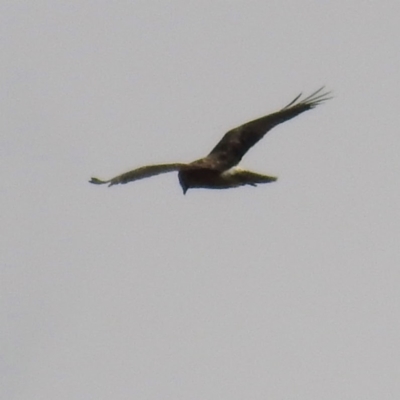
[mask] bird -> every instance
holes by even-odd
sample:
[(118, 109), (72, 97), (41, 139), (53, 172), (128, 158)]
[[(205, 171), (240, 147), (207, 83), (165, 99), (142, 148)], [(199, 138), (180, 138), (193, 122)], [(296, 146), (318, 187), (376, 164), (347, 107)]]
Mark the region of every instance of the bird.
[(325, 91), (325, 86), (302, 99), (302, 92), (288, 104), (278, 111), (246, 123), (228, 131), (211, 151), (208, 155), (189, 163), (178, 163), (156, 164), (143, 166), (117, 176), (108, 180), (103, 180), (93, 177), (89, 182), (96, 185), (107, 184), (111, 186), (135, 181), (157, 175), (170, 172), (177, 171), (179, 182), (184, 194), (190, 189), (196, 188), (217, 189), (223, 189), (234, 188), (247, 185), (252, 186), (276, 181), (277, 177), (254, 172), (238, 167), (239, 163), (250, 148), (263, 138), (266, 133), (279, 124), (289, 120), (306, 111), (314, 108), (318, 105), (332, 98), (330, 91)]

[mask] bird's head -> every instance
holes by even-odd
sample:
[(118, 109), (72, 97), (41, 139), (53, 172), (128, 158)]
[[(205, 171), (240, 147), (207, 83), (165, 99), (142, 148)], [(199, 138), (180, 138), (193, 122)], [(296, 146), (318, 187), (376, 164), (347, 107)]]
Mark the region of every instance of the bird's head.
[(180, 171), (178, 175), (180, 185), (181, 185), (183, 192), (184, 196), (185, 195), (187, 191), (190, 187), (187, 177), (184, 171)]
[(185, 181), (181, 180), (180, 179), (180, 184), (182, 188), (183, 192), (184, 196), (190, 187)]

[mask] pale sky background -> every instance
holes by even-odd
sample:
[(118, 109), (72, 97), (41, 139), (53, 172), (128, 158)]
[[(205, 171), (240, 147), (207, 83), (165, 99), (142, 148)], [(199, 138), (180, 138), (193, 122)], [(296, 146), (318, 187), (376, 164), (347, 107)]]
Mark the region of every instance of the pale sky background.
[[(1, 54), (1, 140), (1, 307), (0, 398), (9, 400), (174, 399), (207, 400), (272, 399), (295, 400), (400, 399), (400, 111), (400, 4), (399, 0), (279, 1), (11, 1), (0, 4)], [(302, 90), (306, 95), (325, 84), (336, 98), (274, 129), (246, 155), (243, 165), (259, 172), (279, 176), (278, 183), (223, 191), (191, 190), (183, 196), (175, 173), (109, 189), (88, 184), (90, 176), (107, 178), (147, 163), (188, 162), (207, 154), (228, 129), (283, 107)]]

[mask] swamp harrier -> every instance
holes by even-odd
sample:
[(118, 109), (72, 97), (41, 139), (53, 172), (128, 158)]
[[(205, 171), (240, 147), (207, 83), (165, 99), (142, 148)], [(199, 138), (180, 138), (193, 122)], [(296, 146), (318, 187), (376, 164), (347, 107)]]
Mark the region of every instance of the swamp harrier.
[(123, 184), (160, 174), (174, 171), (178, 171), (179, 181), (184, 193), (190, 188), (198, 188), (219, 189), (232, 188), (247, 185), (255, 186), (259, 184), (277, 181), (276, 177), (260, 174), (239, 168), (237, 165), (248, 150), (260, 140), (270, 130), (277, 125), (291, 119), (300, 114), (315, 107), (330, 98), (330, 92), (324, 92), (322, 88), (301, 100), (301, 93), (285, 107), (276, 112), (244, 124), (227, 132), (220, 141), (207, 156), (190, 163), (180, 163), (160, 164), (144, 166), (125, 173), (105, 181), (92, 177), (89, 183), (98, 184), (107, 184), (111, 186), (117, 184)]

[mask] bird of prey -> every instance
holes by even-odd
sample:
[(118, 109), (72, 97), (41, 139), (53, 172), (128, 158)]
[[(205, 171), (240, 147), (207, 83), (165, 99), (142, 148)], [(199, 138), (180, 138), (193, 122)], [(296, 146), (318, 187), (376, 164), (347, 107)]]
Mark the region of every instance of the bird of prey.
[(261, 139), (270, 130), (277, 125), (313, 108), (327, 100), (331, 99), (330, 92), (326, 92), (323, 87), (301, 100), (302, 93), (280, 110), (268, 115), (246, 123), (227, 132), (207, 156), (189, 163), (178, 163), (160, 164), (144, 166), (122, 174), (108, 180), (102, 180), (92, 177), (89, 183), (98, 184), (109, 184), (109, 186), (126, 183), (169, 172), (178, 171), (178, 178), (184, 194), (191, 188), (225, 189), (247, 185), (254, 186), (265, 183), (276, 181), (276, 177), (248, 171), (237, 166), (247, 151)]

